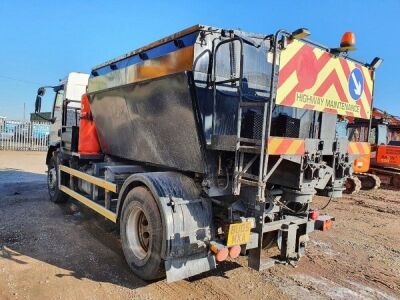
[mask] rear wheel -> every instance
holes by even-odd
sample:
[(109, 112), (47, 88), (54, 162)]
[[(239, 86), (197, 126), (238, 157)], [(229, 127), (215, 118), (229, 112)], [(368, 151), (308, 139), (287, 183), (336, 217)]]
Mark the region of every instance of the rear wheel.
[(56, 154), (56, 152), (54, 152), (49, 162), (48, 167), (48, 173), (47, 178), (48, 190), (50, 198), (51, 201), (55, 203), (62, 203), (67, 201), (68, 197), (63, 192), (59, 190), (59, 183), (58, 164)]
[(163, 230), (160, 213), (156, 201), (150, 192), (144, 187), (136, 187), (129, 192), (126, 197), (123, 206), (120, 223), (120, 227), (122, 246), (125, 257), (130, 267), (136, 275), (145, 280), (153, 280), (161, 278), (165, 276), (163, 261), (161, 257), (161, 253), (163, 234)]

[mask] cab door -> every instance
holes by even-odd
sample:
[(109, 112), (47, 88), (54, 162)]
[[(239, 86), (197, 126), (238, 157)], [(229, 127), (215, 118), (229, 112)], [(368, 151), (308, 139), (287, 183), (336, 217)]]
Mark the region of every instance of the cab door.
[(62, 88), (57, 91), (55, 95), (52, 114), (54, 122), (50, 127), (50, 144), (54, 144), (60, 141), (60, 132), (62, 124), (62, 107), (64, 99), (64, 89)]

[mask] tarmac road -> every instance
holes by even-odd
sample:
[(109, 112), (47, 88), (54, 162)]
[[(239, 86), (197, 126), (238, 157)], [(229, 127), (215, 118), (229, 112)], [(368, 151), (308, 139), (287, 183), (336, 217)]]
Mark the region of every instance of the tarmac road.
[[(378, 191), (362, 192), (355, 196), (346, 196), (338, 202), (334, 202), (325, 210), (336, 217), (333, 229), (326, 233), (318, 232), (312, 234), (305, 256), (297, 267), (278, 265), (269, 270), (257, 272), (247, 268), (245, 257), (223, 263), (218, 269), (183, 281), (168, 284), (163, 280), (151, 283), (144, 282), (131, 273), (125, 262), (116, 230), (111, 224), (87, 210), (70, 203), (63, 205), (56, 205), (48, 201), (44, 161), (45, 153), (0, 151), (0, 299), (161, 299), (195, 299), (199, 298), (218, 299), (310, 299), (400, 299), (400, 202), (399, 191), (384, 189)], [(313, 202), (316, 207), (322, 207), (328, 199), (320, 197)]]

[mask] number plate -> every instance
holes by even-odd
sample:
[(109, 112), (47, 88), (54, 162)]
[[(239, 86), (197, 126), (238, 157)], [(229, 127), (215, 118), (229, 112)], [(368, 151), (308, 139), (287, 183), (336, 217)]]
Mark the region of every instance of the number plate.
[(230, 247), (235, 245), (239, 245), (246, 244), (249, 242), (250, 238), (251, 222), (247, 221), (246, 222), (231, 224), (230, 223), (229, 228), (227, 242), (227, 247)]

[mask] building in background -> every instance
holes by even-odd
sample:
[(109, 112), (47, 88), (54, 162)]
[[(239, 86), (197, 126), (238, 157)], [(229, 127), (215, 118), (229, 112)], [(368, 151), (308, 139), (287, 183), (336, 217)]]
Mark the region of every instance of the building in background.
[(47, 120), (51, 119), (52, 115), (52, 113), (50, 112), (43, 112), (39, 113), (31, 113), (30, 116), (30, 121), (41, 122), (45, 121), (47, 118)]

